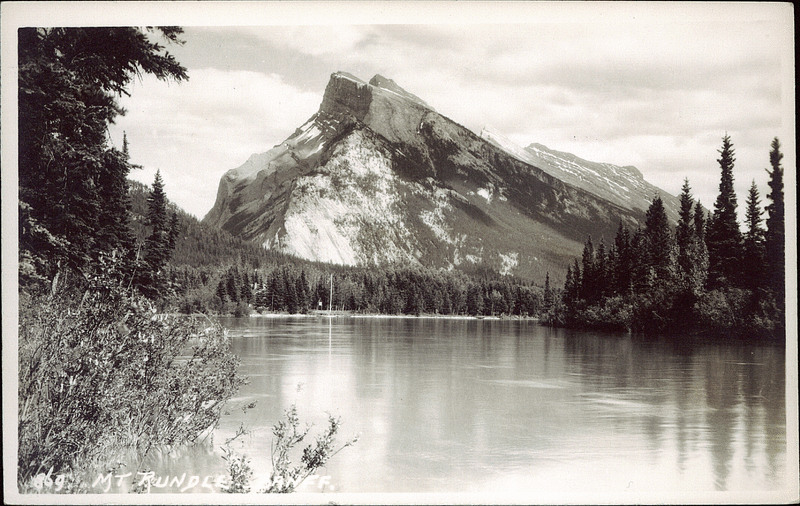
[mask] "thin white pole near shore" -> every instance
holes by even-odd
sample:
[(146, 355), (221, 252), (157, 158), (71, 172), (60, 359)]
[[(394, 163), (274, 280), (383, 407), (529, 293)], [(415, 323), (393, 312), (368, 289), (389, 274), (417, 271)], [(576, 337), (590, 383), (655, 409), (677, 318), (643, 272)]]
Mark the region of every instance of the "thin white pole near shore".
[(332, 341), (332, 315), (331, 311), (332, 305), (333, 283), (333, 276), (331, 273), (330, 282), (330, 286), (329, 309), (329, 374), (330, 372), (331, 363)]

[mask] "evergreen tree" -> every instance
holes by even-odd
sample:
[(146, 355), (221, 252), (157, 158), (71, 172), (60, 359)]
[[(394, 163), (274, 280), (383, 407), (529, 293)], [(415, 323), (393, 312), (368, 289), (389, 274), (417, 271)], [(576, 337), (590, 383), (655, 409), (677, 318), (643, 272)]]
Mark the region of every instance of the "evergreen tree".
[(783, 155), (780, 151), (780, 143), (777, 137), (771, 143), (770, 162), (772, 170), (768, 171), (770, 178), (768, 183), (770, 188), (767, 198), (772, 202), (765, 207), (768, 214), (766, 222), (767, 229), (765, 235), (765, 253), (766, 261), (770, 275), (770, 285), (775, 294), (776, 300), (781, 310), (785, 307), (785, 231), (783, 170), (781, 163)]
[(694, 204), (688, 179), (685, 179), (680, 197), (680, 203), (679, 220), (677, 225), (675, 234), (678, 251), (678, 265), (683, 276), (690, 272), (692, 262), (690, 251), (695, 238), (695, 225), (693, 213)]
[(694, 230), (696, 238), (705, 245), (706, 235), (706, 226), (705, 213), (699, 200), (698, 200), (695, 206), (694, 215)]
[(762, 212), (760, 208), (760, 196), (755, 182), (753, 179), (748, 195), (746, 206), (746, 221), (747, 229), (744, 238), (744, 259), (743, 264), (744, 284), (747, 288), (754, 289), (763, 285), (766, 271), (764, 248), (764, 231), (761, 225), (762, 220), (761, 216)]
[(594, 247), (590, 236), (585, 243), (582, 255), (582, 263), (581, 292), (581, 298), (585, 300), (590, 304), (596, 302), (599, 298), (597, 291), (597, 281), (595, 260)]
[(124, 130), (123, 135), (122, 154), (125, 160), (128, 161), (130, 157), (129, 154), (129, 148), (128, 144), (127, 135), (125, 131)]
[(167, 212), (167, 201), (162, 178), (159, 171), (157, 170), (148, 200), (148, 212), (146, 218), (146, 224), (152, 230), (146, 241), (145, 260), (151, 267), (154, 274), (157, 274), (166, 263), (167, 253), (167, 248), (169, 245), (169, 232)]
[[(178, 230), (177, 216), (173, 214), (172, 219), (168, 218), (167, 209), (167, 200), (162, 178), (159, 171), (157, 170), (151, 191), (147, 198), (148, 208), (145, 223), (150, 229), (150, 233), (144, 244), (144, 257), (137, 267), (136, 283), (141, 292), (149, 297), (157, 297), (163, 294), (166, 287), (166, 278), (163, 273), (174, 248)], [(234, 301), (239, 299), (231, 297)]]
[[(43, 277), (51, 278), (64, 267), (84, 272), (102, 254), (132, 248), (132, 239), (127, 220), (127, 177), (131, 167), (125, 154), (109, 146), (106, 127), (122, 112), (115, 97), (124, 92), (132, 77), (148, 73), (162, 79), (186, 80), (186, 70), (141, 30), (134, 28), (22, 28), (18, 31), (19, 93), (19, 200), (25, 212), (21, 214), (20, 239), (21, 259), (31, 259), (20, 265), (21, 270), (32, 268), (41, 271)], [(168, 27), (159, 29), (168, 41), (179, 42), (180, 28)], [(48, 232), (32, 235), (27, 232), (37, 230)]]
[(627, 227), (620, 222), (615, 239), (614, 249), (615, 251), (613, 267), (613, 275), (614, 293), (622, 295), (629, 295), (631, 284), (631, 272), (633, 261), (633, 254), (631, 250), (631, 242), (630, 233)]
[(584, 275), (581, 271), (577, 258), (573, 261), (572, 271), (573, 287), (571, 299), (573, 303), (576, 303), (585, 297), (582, 290), (583, 280)]
[(631, 238), (630, 244), (631, 258), (630, 266), (631, 288), (631, 294), (637, 294), (643, 293), (651, 288), (651, 274), (649, 254), (649, 246), (643, 230), (638, 227)]
[(575, 299), (575, 295), (576, 289), (574, 282), (574, 277), (571, 264), (569, 265), (566, 272), (564, 285), (562, 293), (562, 301), (565, 305), (569, 306)]
[(604, 242), (602, 236), (595, 255), (595, 288), (597, 295), (597, 300), (609, 294), (608, 269), (608, 259)]
[[(553, 294), (552, 289), (550, 283), (549, 270), (546, 274), (546, 276), (543, 296), (544, 298), (544, 311), (549, 311), (552, 309), (553, 301)], [(569, 269), (568, 274), (569, 276)]]
[(734, 151), (730, 138), (727, 134), (724, 138), (718, 161), (721, 169), (721, 177), (719, 187), (719, 194), (715, 203), (713, 216), (708, 227), (706, 242), (709, 254), (709, 288), (715, 288), (732, 285), (737, 286), (741, 281), (742, 237), (736, 217), (737, 201), (733, 183)]
[(173, 252), (177, 243), (177, 239), (181, 233), (181, 227), (177, 212), (172, 212), (171, 217), (168, 229), (167, 242), (167, 251)]
[(469, 287), (468, 287), (466, 300), (467, 310), (470, 315), (477, 315), (482, 314), (484, 306), (483, 294), (480, 285), (476, 283), (470, 283)]
[(646, 251), (645, 256), (648, 267), (652, 268), (658, 279), (669, 280), (671, 275), (673, 241), (668, 220), (661, 196), (656, 196), (646, 213), (644, 234)]

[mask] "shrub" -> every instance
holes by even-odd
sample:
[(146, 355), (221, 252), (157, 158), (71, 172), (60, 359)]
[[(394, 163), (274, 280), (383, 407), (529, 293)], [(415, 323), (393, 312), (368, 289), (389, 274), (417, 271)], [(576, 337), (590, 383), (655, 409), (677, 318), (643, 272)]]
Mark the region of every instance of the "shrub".
[[(304, 448), (298, 465), (292, 465), (290, 454), (295, 453), (298, 445), (305, 440), (311, 428), (308, 424), (301, 429), (296, 406), (292, 405), (285, 413), (285, 419), (278, 422), (272, 428), (273, 437), (271, 460), (273, 466), (268, 484), (259, 493), (293, 493), (310, 476), (318, 469), (325, 466), (330, 459), (344, 448), (352, 445), (359, 439), (355, 437), (336, 449), (335, 439), (341, 425), (340, 418), (329, 415), (327, 428), (317, 436), (314, 444), (309, 444)], [(250, 467), (250, 460), (244, 455), (237, 454), (230, 449), (230, 440), (222, 448), (224, 460), (227, 466), (230, 481), (224, 491), (231, 493), (246, 493), (250, 491), (250, 481), (253, 473)]]
[(713, 333), (726, 333), (740, 331), (743, 327), (744, 322), (743, 318), (746, 314), (745, 310), (750, 297), (750, 291), (732, 288), (712, 290), (701, 295), (695, 305), (695, 310), (701, 327)]
[(219, 326), (184, 317), (158, 315), (151, 302), (120, 285), (113, 264), (89, 279), (89, 285), (82, 294), (72, 289), (51, 295), (29, 296), (21, 293), (19, 337), (19, 429), (18, 480), (22, 489), (38, 474), (49, 471), (78, 476), (92, 473), (116, 468), (124, 457), (132, 453), (141, 459), (155, 446), (190, 443), (218, 422), (224, 402), (235, 394), (242, 381), (237, 372), (238, 361), (231, 351), (228, 337)]
[(352, 445), (357, 441), (357, 437), (350, 440), (339, 448), (335, 450), (335, 437), (339, 430), (341, 422), (339, 418), (328, 415), (328, 426), (316, 439), (314, 445), (309, 445), (304, 448), (300, 465), (292, 466), (289, 455), (293, 448), (304, 440), (310, 430), (310, 426), (299, 429), (300, 424), (296, 406), (292, 405), (285, 413), (286, 420), (279, 421), (273, 428), (274, 439), (272, 454), (272, 463), (273, 467), (269, 484), (260, 492), (267, 493), (291, 493), (319, 468), (324, 466), (333, 456), (344, 448)]

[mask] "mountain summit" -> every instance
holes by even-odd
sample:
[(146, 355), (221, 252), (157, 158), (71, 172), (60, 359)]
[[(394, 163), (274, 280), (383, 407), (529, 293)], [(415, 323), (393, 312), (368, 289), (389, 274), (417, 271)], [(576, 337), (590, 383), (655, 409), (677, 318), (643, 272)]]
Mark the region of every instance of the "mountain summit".
[(243, 165), (227, 172), (221, 179), (216, 203), (203, 221), (265, 246), (312, 260), (351, 265), (383, 265), (388, 263), (462, 269), (487, 268), (544, 281), (546, 271), (556, 278), (562, 275), (571, 259), (580, 252), (587, 235), (611, 241), (620, 222), (634, 227), (643, 222), (643, 208), (567, 181), (549, 164), (512, 153), (495, 137), (477, 135), (440, 114), (391, 80), (376, 74), (368, 83), (342, 71), (332, 74), (318, 112), (280, 144), (265, 153), (252, 155)]

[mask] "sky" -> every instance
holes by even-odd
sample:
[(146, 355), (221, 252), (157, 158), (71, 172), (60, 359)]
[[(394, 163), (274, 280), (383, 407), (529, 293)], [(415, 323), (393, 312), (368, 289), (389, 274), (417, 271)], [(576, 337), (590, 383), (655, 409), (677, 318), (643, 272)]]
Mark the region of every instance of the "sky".
[(127, 112), (110, 130), (112, 142), (121, 147), (123, 131), (127, 135), (132, 162), (143, 166), (131, 176), (149, 185), (159, 168), (168, 197), (200, 219), (212, 208), (222, 174), (283, 141), (317, 111), (331, 72), (346, 71), (368, 81), (376, 73), (392, 79), (443, 114), (478, 133), (488, 125), (524, 147), (535, 142), (594, 161), (637, 166), (646, 179), (669, 193), (678, 194), (685, 177), (705, 207), (712, 209), (719, 183), (718, 151), (724, 134), (730, 135), (737, 155), (734, 173), (741, 217), (749, 185), (754, 179), (766, 204), (770, 143), (776, 135), (783, 143), (784, 167), (795, 167), (793, 15), (791, 4), (743, 3), (538, 3), (534, 2), (386, 3), (315, 3), (187, 4), (177, 2), (141, 9), (142, 23), (162, 20), (185, 27), (184, 45), (167, 47), (188, 70), (189, 82), (168, 84), (147, 76), (130, 85), (131, 96), (119, 98)]

